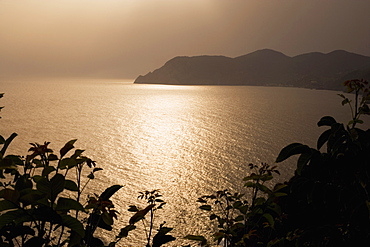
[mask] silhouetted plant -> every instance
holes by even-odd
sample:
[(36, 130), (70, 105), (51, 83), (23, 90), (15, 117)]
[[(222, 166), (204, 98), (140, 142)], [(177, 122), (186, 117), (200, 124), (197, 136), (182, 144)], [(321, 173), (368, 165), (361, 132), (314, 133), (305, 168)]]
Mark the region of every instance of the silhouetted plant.
[[(370, 130), (360, 130), (356, 125), (364, 122), (360, 119), (361, 115), (370, 113), (367, 103), (370, 99), (366, 80), (352, 80), (345, 82), (349, 92), (354, 92), (355, 102), (354, 107), (348, 98), (342, 94), (338, 95), (343, 98), (342, 105), (350, 104), (352, 119), (346, 126), (338, 122), (331, 116), (322, 117), (317, 126), (326, 126), (330, 128), (323, 132), (318, 139), (316, 149), (299, 143), (290, 144), (281, 151), (276, 162), (281, 162), (293, 155), (299, 155), (295, 174), (289, 181), (287, 191), (288, 195), (281, 205), (287, 216), (284, 225), (287, 237), (280, 239), (286, 245), (291, 244), (295, 246), (370, 246), (370, 200), (369, 196), (370, 190)], [(326, 152), (320, 151), (326, 143)]]
[[(1, 143), (3, 147), (0, 155), (0, 177), (5, 182), (1, 182), (0, 200), (0, 244), (7, 246), (63, 246), (67, 244), (71, 246), (103, 246), (103, 242), (93, 235), (97, 227), (107, 230), (112, 230), (113, 220), (116, 216), (112, 202), (108, 199), (123, 186), (115, 185), (108, 188), (99, 196), (90, 197), (88, 205), (84, 207), (81, 203), (81, 196), (88, 183), (101, 168), (97, 168), (94, 161), (87, 157), (82, 155), (83, 150), (76, 149), (70, 157), (64, 156), (73, 149), (76, 140), (68, 141), (60, 151), (60, 158), (48, 147), (49, 141), (43, 144), (31, 143), (30, 154), (25, 157), (10, 155), (5, 156), (5, 151), (16, 134), (12, 134), (9, 138)], [(83, 182), (83, 169), (86, 165), (92, 171)], [(74, 169), (76, 173), (75, 177), (68, 174)], [(69, 178), (75, 178), (76, 182)], [(79, 213), (85, 215), (80, 217)]]
[[(213, 239), (218, 244), (223, 243), (223, 246), (259, 246), (267, 243), (275, 239), (275, 225), (280, 223), (281, 210), (277, 202), (279, 197), (287, 195), (280, 191), (286, 186), (282, 184), (276, 184), (273, 189), (268, 188), (265, 183), (273, 178), (273, 173), (279, 174), (278, 170), (276, 170), (276, 166), (271, 167), (265, 162), (260, 165), (248, 164), (251, 170), (251, 174), (243, 179), (246, 182), (244, 186), (251, 189), (251, 194), (249, 198), (240, 193), (232, 193), (226, 189), (217, 192), (213, 194), (200, 197), (197, 201), (203, 204), (200, 209), (210, 212), (210, 221), (216, 220), (218, 231), (213, 234)], [(188, 235), (184, 239), (198, 241), (203, 245), (208, 245), (204, 236)]]
[[(147, 247), (158, 247), (162, 245), (172, 241), (177, 238), (167, 234), (174, 229), (172, 228), (164, 227), (165, 222), (160, 225), (157, 231), (156, 235), (152, 236), (154, 228), (156, 211), (163, 208), (166, 203), (165, 201), (161, 199), (162, 197), (159, 190), (153, 190), (151, 191), (147, 191), (139, 192), (138, 199), (145, 200), (147, 204), (146, 208), (141, 209), (140, 207), (133, 205), (129, 206), (128, 211), (136, 213), (129, 219), (129, 225), (121, 229), (120, 233), (117, 237), (119, 240), (124, 237), (128, 236), (129, 231), (136, 229), (135, 223), (142, 222), (144, 229)], [(149, 220), (145, 219), (148, 214), (149, 216)]]

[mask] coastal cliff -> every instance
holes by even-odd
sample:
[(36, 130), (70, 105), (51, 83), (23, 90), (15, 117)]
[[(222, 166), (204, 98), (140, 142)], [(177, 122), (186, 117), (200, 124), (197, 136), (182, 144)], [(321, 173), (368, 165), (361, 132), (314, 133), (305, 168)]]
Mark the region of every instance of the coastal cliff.
[(325, 54), (317, 52), (308, 53), (292, 57), (287, 56), (282, 53), (268, 49), (260, 50), (241, 56), (233, 58), (222, 56), (198, 56), (190, 57), (180, 56), (172, 59), (165, 63), (162, 67), (137, 78), (134, 83), (149, 84), (194, 85), (248, 85), (271, 86), (289, 86), (322, 89), (328, 89), (341, 90), (340, 82), (347, 79), (353, 79), (351, 76), (358, 78), (370, 79), (370, 57), (365, 56), (341, 50), (338, 50)]

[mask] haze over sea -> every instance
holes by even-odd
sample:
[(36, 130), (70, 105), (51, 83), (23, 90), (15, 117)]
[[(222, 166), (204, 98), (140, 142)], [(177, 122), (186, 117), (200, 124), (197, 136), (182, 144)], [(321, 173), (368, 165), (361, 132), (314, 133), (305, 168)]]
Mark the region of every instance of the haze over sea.
[[(296, 88), (263, 87), (251, 86), (193, 86), (139, 85), (129, 82), (102, 80), (72, 80), (50, 79), (46, 80), (0, 80), (1, 92), (5, 93), (0, 105), (6, 107), (1, 111), (0, 134), (7, 138), (13, 131), (19, 134), (10, 147), (8, 153), (26, 155), (31, 142), (51, 141), (50, 147), (58, 154), (61, 147), (69, 140), (77, 139), (76, 148), (85, 149), (87, 155), (97, 162), (104, 170), (97, 173), (90, 192), (99, 194), (107, 187), (114, 184), (121, 184), (125, 186), (112, 198), (120, 214), (113, 235), (122, 227), (126, 225), (132, 213), (127, 212), (128, 205), (140, 203), (136, 200), (139, 191), (156, 189), (160, 189), (167, 204), (162, 211), (158, 224), (165, 220), (167, 226), (175, 228), (175, 235), (179, 237), (189, 234), (201, 234), (211, 230), (201, 221), (205, 215), (198, 209), (197, 198), (214, 191), (227, 188), (233, 191), (242, 188), (242, 178), (247, 175), (247, 164), (265, 162), (272, 164), (282, 148), (293, 142), (300, 142), (315, 147), (318, 136), (323, 132), (324, 128), (319, 128), (316, 124), (322, 116), (331, 115), (339, 121), (347, 123), (350, 118), (350, 110), (340, 104), (340, 99), (335, 91), (315, 90)], [(281, 173), (280, 181), (287, 179), (292, 175), (294, 167), (294, 159), (278, 165)], [(123, 245), (127, 243), (142, 245), (141, 238), (136, 231), (128, 241), (122, 240)], [(368, 124), (362, 127), (369, 127), (369, 119), (363, 118)]]

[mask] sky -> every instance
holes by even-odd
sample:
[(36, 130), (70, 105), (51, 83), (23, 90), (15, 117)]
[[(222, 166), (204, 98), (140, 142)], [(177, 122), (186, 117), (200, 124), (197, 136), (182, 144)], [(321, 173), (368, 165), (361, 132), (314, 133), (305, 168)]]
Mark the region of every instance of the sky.
[(160, 67), (167, 61), (176, 56), (219, 55), (235, 57), (250, 53), (260, 49), (272, 49), (290, 56), (311, 52), (320, 52), (327, 53), (338, 49), (360, 54), (370, 56), (370, 0), (103, 0), (26, 0), (22, 1), (0, 0), (0, 77), (35, 77), (39, 76), (94, 77), (103, 78), (134, 79)]

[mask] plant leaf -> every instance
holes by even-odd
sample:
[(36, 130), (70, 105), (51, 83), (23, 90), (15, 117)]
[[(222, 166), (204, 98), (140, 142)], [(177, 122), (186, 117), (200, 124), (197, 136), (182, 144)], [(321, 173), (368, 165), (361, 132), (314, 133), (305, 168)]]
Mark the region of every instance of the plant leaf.
[(336, 121), (333, 117), (329, 116), (324, 116), (324, 118), (323, 116), (317, 124), (319, 127), (324, 126), (329, 126), (329, 127), (336, 123)]
[(63, 191), (64, 189), (65, 179), (63, 175), (61, 174), (55, 174), (53, 178), (51, 178), (50, 183), (51, 188), (51, 192), (50, 197), (51, 201), (54, 201), (59, 193)]
[(274, 225), (275, 221), (271, 214), (266, 213), (262, 215), (268, 222), (273, 229), (274, 227)]
[(119, 238), (127, 237), (129, 232), (137, 228), (136, 227), (135, 225), (129, 225), (121, 229), (119, 235), (116, 237)]
[(196, 235), (188, 235), (184, 237), (184, 239), (198, 241), (200, 241), (202, 246), (207, 244), (207, 240), (202, 236)]
[(317, 144), (317, 149), (319, 150), (328, 140), (332, 132), (332, 131), (333, 130), (329, 129), (327, 130), (322, 133), (318, 139)]
[(71, 230), (75, 232), (83, 238), (85, 234), (84, 228), (81, 222), (75, 218), (69, 215), (64, 214), (62, 215), (61, 216), (62, 223), (65, 227), (66, 226), (71, 229)]
[(153, 242), (152, 247), (157, 247), (162, 246), (162, 245), (175, 240), (177, 239), (170, 235), (167, 235), (169, 232), (173, 230), (173, 228), (165, 227), (163, 227), (164, 223), (160, 225), (160, 228), (157, 233), (153, 238)]
[(12, 141), (17, 135), (16, 133), (12, 133), (10, 137), (7, 139), (5, 141), (3, 145), (3, 147), (0, 152), (0, 157), (3, 157), (8, 147)]
[(52, 172), (56, 170), (53, 166), (47, 166), (43, 169), (42, 174), (42, 176), (46, 177), (47, 176)]
[(13, 202), (6, 200), (1, 200), (0, 203), (0, 212), (3, 211), (11, 209), (13, 209), (17, 208), (17, 204), (13, 203)]
[(277, 163), (281, 162), (294, 155), (303, 153), (311, 151), (310, 150), (310, 148), (306, 145), (305, 145), (298, 143), (292, 143), (282, 149), (279, 154), (275, 162)]
[(153, 204), (148, 205), (145, 209), (144, 209), (137, 212), (130, 218), (129, 223), (130, 224), (134, 224), (139, 221), (139, 220), (144, 219), (145, 215), (156, 205)]
[(100, 198), (104, 201), (110, 200), (109, 199), (110, 197), (121, 188), (124, 186), (118, 185), (114, 185), (110, 187), (105, 190), (100, 196)]
[(76, 139), (72, 140), (71, 140), (64, 145), (64, 146), (60, 151), (60, 156), (61, 158), (69, 151), (74, 148), (74, 143), (78, 140)]
[(304, 167), (304, 165), (305, 167), (310, 160), (311, 160), (312, 156), (312, 154), (310, 153), (302, 153), (299, 157), (297, 163), (297, 167), (296, 171), (298, 175), (301, 175), (301, 172)]
[(60, 197), (57, 202), (57, 204), (55, 210), (58, 211), (62, 211), (77, 210), (84, 211), (84, 207), (77, 201), (73, 199)]
[(64, 188), (71, 191), (78, 191), (78, 187), (76, 183), (74, 181), (70, 180), (65, 180)]
[(211, 211), (212, 207), (209, 205), (203, 205), (199, 207), (201, 209), (207, 211)]

